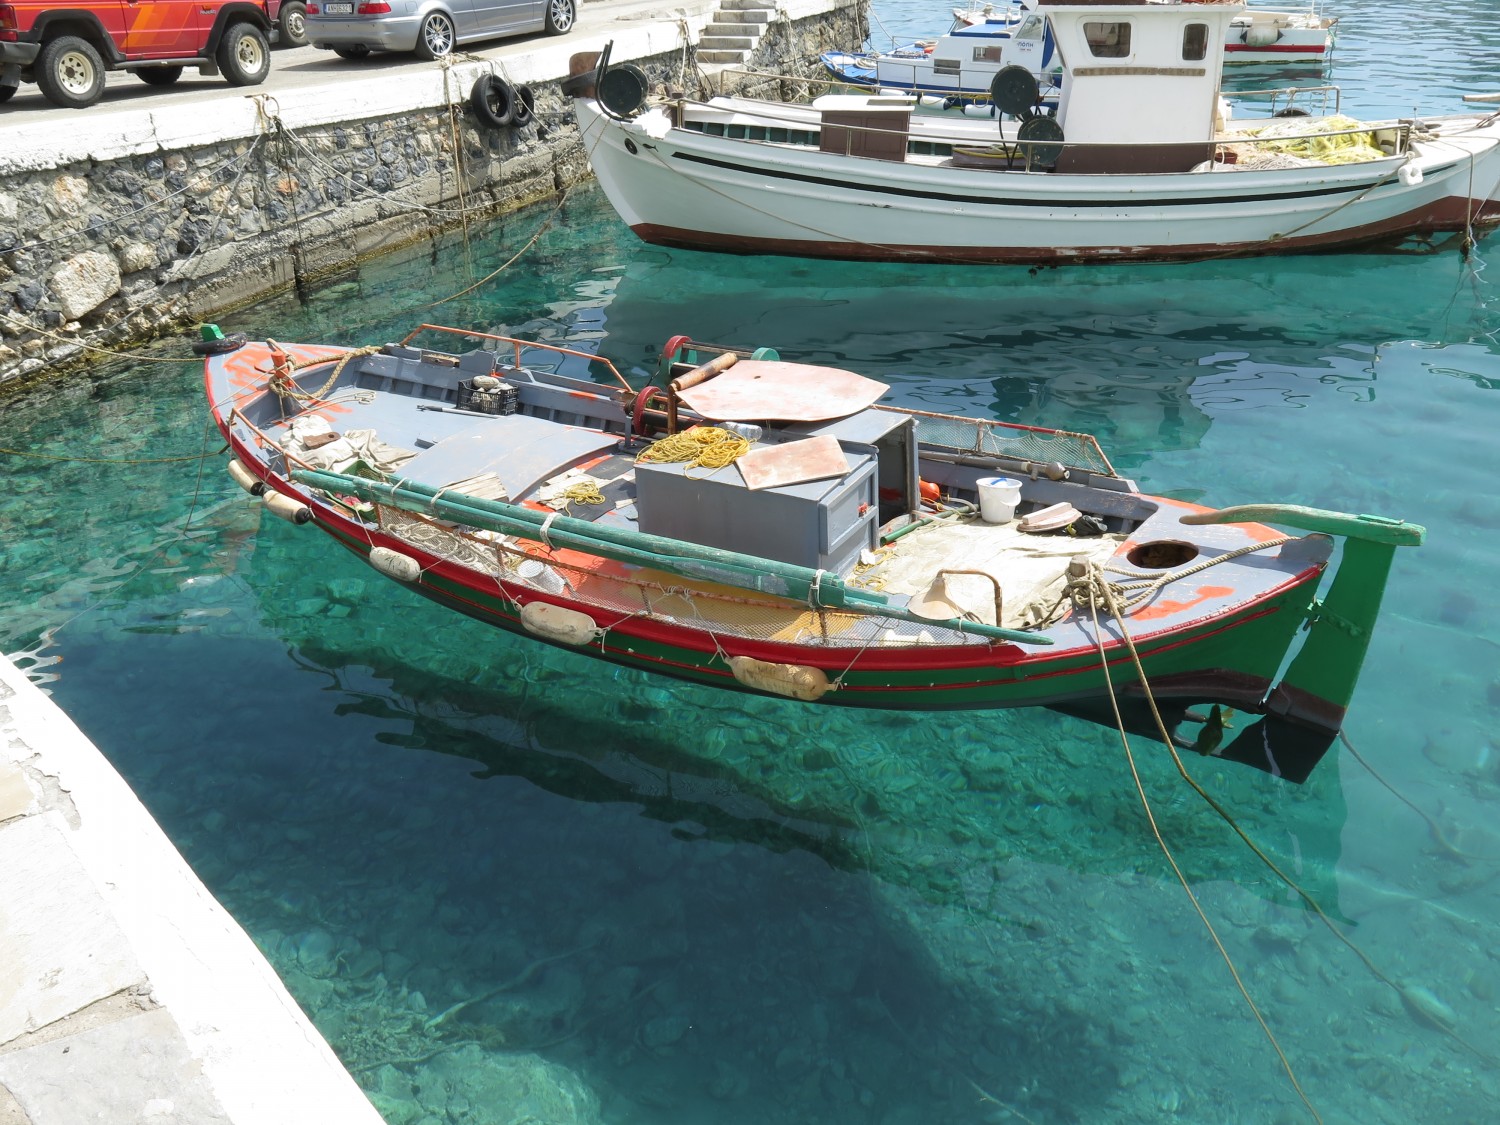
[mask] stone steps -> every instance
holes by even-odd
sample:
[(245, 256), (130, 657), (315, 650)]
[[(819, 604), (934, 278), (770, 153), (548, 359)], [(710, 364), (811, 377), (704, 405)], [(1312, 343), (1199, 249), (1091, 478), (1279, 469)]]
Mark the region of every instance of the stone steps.
[(719, 6), (704, 29), (698, 44), (698, 59), (700, 63), (724, 65), (745, 64), (767, 26), (777, 14), (776, 8), (766, 8), (766, 0), (719, 0)]
[(759, 37), (710, 36), (706, 35), (700, 38), (699, 45), (700, 53), (706, 50), (711, 51), (740, 51), (748, 54), (754, 47)]

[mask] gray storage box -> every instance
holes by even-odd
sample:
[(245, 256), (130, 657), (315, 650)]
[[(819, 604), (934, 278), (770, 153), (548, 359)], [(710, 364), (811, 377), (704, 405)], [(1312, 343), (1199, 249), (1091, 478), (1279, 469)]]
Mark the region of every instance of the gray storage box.
[(875, 548), (878, 533), (876, 463), (873, 453), (853, 451), (844, 447), (851, 469), (844, 477), (756, 490), (747, 489), (737, 468), (733, 464), (710, 474), (700, 466), (686, 471), (681, 463), (638, 463), (635, 468), (638, 530), (779, 561), (848, 575), (862, 550)]

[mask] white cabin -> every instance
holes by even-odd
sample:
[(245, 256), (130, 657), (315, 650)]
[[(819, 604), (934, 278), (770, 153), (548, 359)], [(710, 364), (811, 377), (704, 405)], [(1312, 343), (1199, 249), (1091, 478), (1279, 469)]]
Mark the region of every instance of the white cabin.
[(1057, 117), (1067, 145), (1058, 171), (1181, 171), (1211, 155), (1227, 28), (1244, 10), (1244, 4), (1169, 0), (1111, 0), (1107, 3), (1088, 3), (1084, 0), (1057, 3), (1041, 0), (1038, 9), (1050, 23), (1065, 73)]

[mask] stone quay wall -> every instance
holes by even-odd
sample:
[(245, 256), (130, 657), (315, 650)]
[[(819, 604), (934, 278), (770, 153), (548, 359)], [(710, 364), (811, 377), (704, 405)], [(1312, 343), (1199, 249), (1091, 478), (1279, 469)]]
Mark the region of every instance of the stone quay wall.
[[(225, 96), (222, 102), (109, 112), (68, 116), (68, 128), (30, 137), (0, 127), (0, 391), (17, 388), (155, 337), (179, 333), (241, 304), (351, 268), (359, 259), (552, 197), (591, 175), (570, 105), (559, 89), (572, 53), (603, 49), (605, 38), (574, 35), (501, 60), (451, 61), (402, 74), (299, 89), (282, 104), (273, 95)], [(867, 7), (842, 0), (784, 0), (745, 68), (813, 79), (822, 72), (817, 53), (864, 41)], [(793, 84), (704, 74), (695, 45), (712, 12), (693, 18), (668, 18), (611, 31), (614, 61), (636, 61), (656, 84), (702, 93)], [(535, 119), (523, 128), (487, 129), (467, 103), (476, 78), (492, 71), (536, 94)]]

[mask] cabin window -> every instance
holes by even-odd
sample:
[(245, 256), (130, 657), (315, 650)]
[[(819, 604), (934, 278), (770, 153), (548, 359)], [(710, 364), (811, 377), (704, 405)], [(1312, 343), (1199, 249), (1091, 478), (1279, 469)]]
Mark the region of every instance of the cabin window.
[(1043, 38), (1044, 28), (1044, 19), (1035, 13), (1031, 13), (1024, 17), (1020, 25), (1014, 33), (1013, 40), (1039, 40)]
[(973, 48), (973, 61), (980, 62), (1001, 62), (1002, 50), (1001, 46), (990, 46), (981, 46)]
[(961, 62), (957, 59), (939, 59), (933, 59), (933, 73), (940, 75), (959, 75), (961, 71)]
[(1208, 40), (1208, 29), (1206, 24), (1196, 23), (1187, 25), (1184, 31), (1182, 51), (1182, 59), (1186, 61), (1201, 61), (1206, 57)]
[(1130, 35), (1131, 25), (1127, 22), (1085, 22), (1083, 26), (1085, 37), (1091, 52), (1097, 58), (1121, 58), (1128, 57), (1130, 53)]

